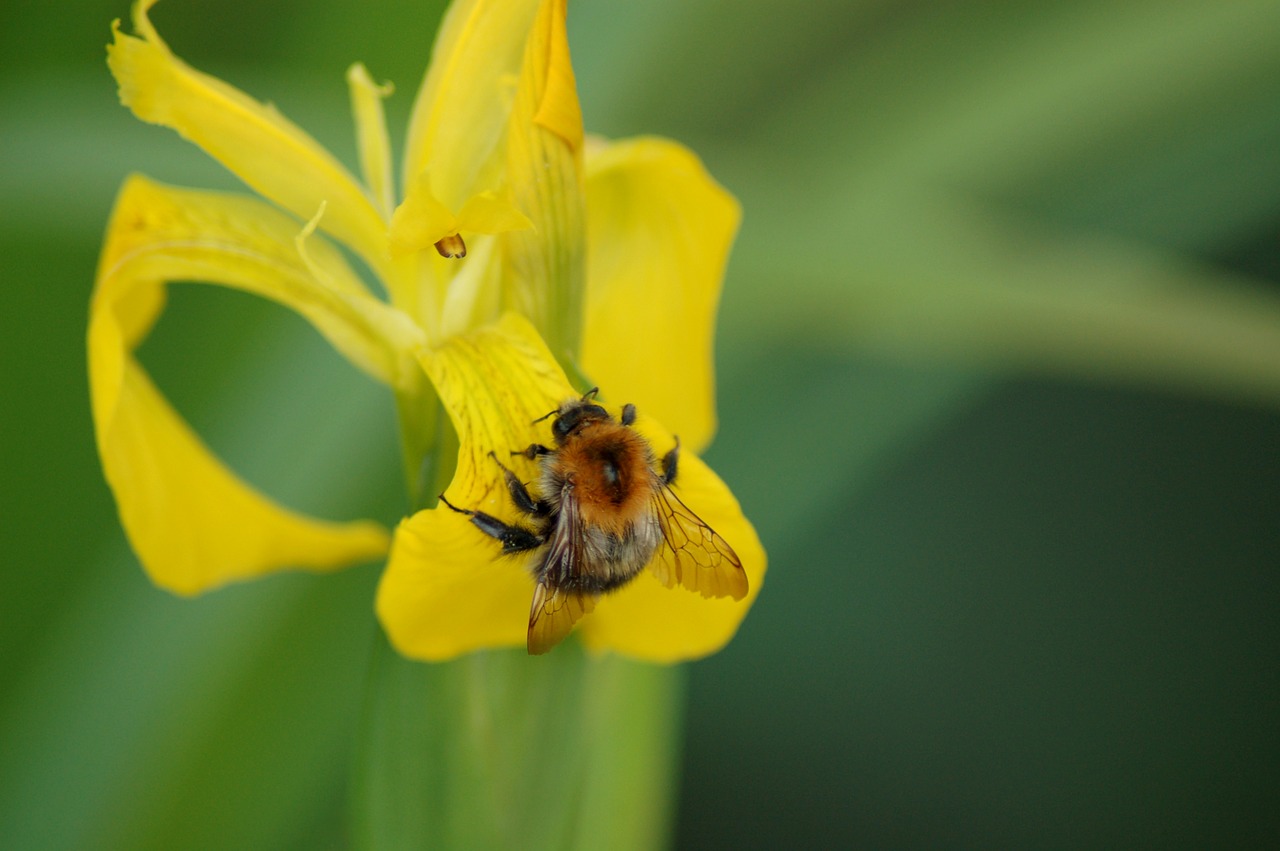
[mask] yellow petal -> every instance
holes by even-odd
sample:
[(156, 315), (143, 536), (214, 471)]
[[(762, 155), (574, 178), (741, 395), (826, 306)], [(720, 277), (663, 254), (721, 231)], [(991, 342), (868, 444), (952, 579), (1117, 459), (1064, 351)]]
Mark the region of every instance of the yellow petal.
[(91, 308), (88, 347), (93, 416), (100, 455), (126, 532), (143, 566), (158, 585), (180, 593), (191, 593), (286, 567), (331, 569), (377, 557), (387, 549), (387, 531), (373, 522), (335, 523), (313, 519), (279, 507), (234, 475), (207, 449), (157, 389), (132, 354), (162, 309), (165, 284), (175, 281), (205, 281), (257, 293), (299, 311), (349, 357), (370, 372), (392, 381), (402, 371), (421, 335), (406, 318), (368, 296), (336, 250), (316, 237), (307, 242), (305, 260), (298, 247), (296, 222), (256, 199), (174, 189), (134, 177), (124, 187), (110, 222)]
[[(389, 563), (378, 592), (378, 614), (392, 642), (405, 656), (440, 661), (484, 647), (524, 646), (535, 585), (529, 566), (534, 554), (502, 558), (500, 544), (474, 527), (468, 518), (443, 506), (416, 514), (397, 529)], [(460, 436), (457, 469), (445, 497), (458, 508), (482, 511), (509, 523), (520, 521), (491, 451), (525, 483), (537, 478), (536, 463), (510, 453), (536, 442), (550, 443), (548, 422), (533, 423), (565, 399), (577, 395), (528, 321), (510, 314), (494, 325), (455, 339), (423, 355), (422, 362)], [(709, 599), (684, 589), (667, 590), (647, 571), (617, 593), (603, 597), (594, 613), (585, 615), (578, 628), (589, 647), (614, 650), (640, 659), (667, 662), (713, 653), (731, 637), (758, 591), (765, 570), (765, 553), (727, 488), (693, 454), (682, 455), (678, 491), (683, 501), (733, 546), (749, 576), (748, 597), (742, 601)], [(660, 453), (674, 444), (671, 436), (645, 416), (636, 423)]]
[[(105, 298), (130, 304), (165, 281), (210, 281), (245, 290), (275, 301), (302, 314), (351, 362), (381, 382), (401, 387), (417, 370), (411, 350), (425, 342), (422, 333), (406, 316), (372, 296), (333, 246), (316, 236), (301, 241), (297, 222), (266, 204), (251, 197), (168, 187), (137, 176), (126, 181), (114, 211), (101, 263), (94, 303)], [(129, 322), (131, 347), (150, 326), (148, 322)]]
[(413, 107), (405, 154), (404, 180), (407, 191), (418, 174), (428, 168), (436, 175), (435, 193), (451, 210), (457, 210), (476, 192), (499, 187), (504, 153), (501, 144), (507, 130), (516, 79), (522, 64), (526, 41), (538, 4), (537, 0), (461, 0), (452, 4), (438, 31), (432, 59)]
[(392, 218), (390, 237), (392, 251), (398, 254), (424, 250), (433, 246), (446, 236), (462, 233), (469, 239), (475, 234), (493, 234), (532, 227), (529, 219), (515, 207), (509, 196), (500, 196), (490, 190), (471, 196), (456, 214), (440, 200), (434, 190), (434, 172), (424, 169), (411, 184), (407, 197), (397, 208)]
[(441, 305), (439, 330), (441, 339), (465, 333), (498, 319), (500, 315), (501, 264), (495, 261), (493, 256), (497, 250), (497, 241), (494, 237), (482, 235), (468, 241), (468, 260), (459, 266), (456, 273), (451, 279)]
[(116, 26), (113, 43), (108, 48), (108, 63), (118, 82), (121, 100), (142, 120), (170, 127), (208, 152), (258, 192), (306, 221), (326, 201), (330, 210), (322, 227), (360, 254), (375, 270), (386, 271), (385, 223), (368, 196), (342, 165), (314, 140), (271, 107), (258, 102), (224, 82), (193, 69), (174, 55), (156, 32), (146, 13), (156, 0), (140, 0), (134, 6), (134, 25), (141, 38), (125, 35)]
[(382, 100), (393, 92), (393, 87), (389, 82), (380, 86), (375, 84), (364, 65), (356, 62), (349, 69), (347, 75), (357, 133), (357, 140), (362, 170), (366, 185), (372, 194), (383, 217), (389, 220), (394, 206), (394, 188), (391, 167), (391, 153)]
[(531, 48), (542, 53), (534, 65), (544, 75), (535, 84), (539, 97), (534, 119), (537, 124), (556, 134), (573, 150), (581, 148), (583, 141), (583, 123), (569, 51), (567, 35), (564, 25), (566, 13), (565, 0), (554, 0), (544, 3), (537, 23)]
[[(377, 612), (392, 642), (403, 655), (426, 660), (442, 660), (485, 647), (524, 646), (534, 583), (523, 558), (497, 558), (500, 546), (473, 526), (465, 517), (442, 506), (416, 514), (397, 529), (389, 562), (378, 591)], [(534, 462), (508, 454), (547, 436), (531, 423), (575, 392), (534, 330), (524, 319), (510, 314), (494, 325), (454, 339), (423, 354), (422, 363), (452, 420), (460, 440), (457, 469), (445, 496), (456, 506), (482, 511), (510, 522), (517, 517), (501, 481), (499, 467), (488, 454), (492, 450), (526, 482), (535, 475)]]
[(440, 201), (434, 189), (432, 172), (423, 170), (409, 185), (405, 200), (397, 207), (391, 221), (390, 236), (390, 248), (396, 255), (429, 249), (442, 238), (458, 232), (458, 222), (450, 208)]
[[(747, 574), (747, 596), (739, 602), (728, 597), (709, 599), (683, 588), (668, 589), (648, 569), (618, 592), (601, 598), (594, 613), (582, 621), (579, 630), (585, 646), (598, 650), (610, 650), (645, 661), (668, 663), (698, 658), (718, 651), (732, 638), (760, 590), (766, 569), (766, 555), (756, 534), (728, 487), (693, 453), (682, 450), (675, 490), (684, 504), (732, 547)], [(651, 417), (640, 414), (635, 425), (661, 456), (675, 444), (674, 437)], [(670, 560), (670, 553), (664, 548), (658, 558)]]
[(468, 233), (498, 234), (532, 227), (532, 222), (515, 205), (509, 196), (501, 196), (491, 191), (485, 191), (469, 197), (458, 214), (458, 227), (460, 231)]
[(505, 305), (530, 318), (559, 357), (578, 351), (582, 322), (582, 303), (585, 275), (584, 199), (582, 173), (582, 125), (565, 32), (565, 6), (563, 0), (547, 0), (541, 4), (528, 41), (507, 142), (507, 179), (516, 205), (530, 217), (534, 229), (512, 233), (505, 241)]
[[(615, 395), (620, 393), (676, 433), (695, 451), (706, 446), (715, 431), (713, 335), (724, 269), (740, 217), (738, 202), (712, 180), (696, 157), (682, 146), (661, 139), (641, 138), (588, 149), (586, 182), (588, 258), (586, 312), (581, 361), (586, 372)], [(619, 340), (641, 340), (641, 345), (619, 345)]]

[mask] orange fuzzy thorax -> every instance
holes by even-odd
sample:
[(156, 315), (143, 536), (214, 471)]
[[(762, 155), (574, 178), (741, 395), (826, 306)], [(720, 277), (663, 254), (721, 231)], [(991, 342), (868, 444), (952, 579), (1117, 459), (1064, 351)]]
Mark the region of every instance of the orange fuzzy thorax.
[(619, 536), (647, 510), (656, 483), (653, 468), (653, 454), (646, 440), (631, 429), (614, 422), (595, 422), (584, 425), (557, 453), (555, 465), (567, 481), (571, 482), (581, 510), (582, 519), (588, 524)]

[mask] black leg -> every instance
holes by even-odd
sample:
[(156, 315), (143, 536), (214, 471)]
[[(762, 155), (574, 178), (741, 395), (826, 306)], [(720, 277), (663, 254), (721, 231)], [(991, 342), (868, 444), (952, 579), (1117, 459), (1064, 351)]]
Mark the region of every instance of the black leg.
[(677, 444), (666, 454), (662, 460), (663, 478), (665, 484), (669, 485), (674, 484), (677, 474), (677, 469), (680, 446), (678, 435), (675, 439)]
[(535, 443), (523, 450), (519, 451), (512, 451), (511, 455), (527, 457), (530, 460), (534, 460), (539, 457), (552, 454), (553, 450), (543, 445)]
[(548, 515), (550, 507), (543, 501), (534, 499), (525, 486), (515, 475), (515, 474), (499, 461), (494, 453), (490, 452), (489, 454), (502, 470), (508, 491), (517, 508), (527, 514), (540, 517)]
[(634, 422), (636, 418), (636, 409), (634, 404), (628, 403), (624, 405), (621, 414), (621, 424), (625, 426), (631, 426)]
[(520, 526), (507, 524), (487, 513), (459, 508), (453, 505), (441, 493), (439, 501), (455, 512), (468, 516), (473, 524), (485, 534), (498, 540), (503, 544), (503, 553), (508, 554), (523, 552), (535, 549), (544, 543), (544, 539), (532, 531)]

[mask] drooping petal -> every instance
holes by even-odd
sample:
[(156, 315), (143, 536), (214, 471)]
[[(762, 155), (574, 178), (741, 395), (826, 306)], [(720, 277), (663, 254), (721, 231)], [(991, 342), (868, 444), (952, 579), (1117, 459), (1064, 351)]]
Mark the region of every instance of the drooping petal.
[(386, 551), (387, 531), (373, 522), (334, 523), (306, 517), (278, 506), (238, 478), (211, 453), (156, 388), (133, 354), (160, 313), (168, 281), (204, 281), (253, 292), (297, 310), (353, 362), (383, 380), (397, 385), (411, 364), (411, 350), (421, 344), (421, 334), (407, 318), (368, 295), (336, 250), (315, 236), (304, 242), (291, 218), (256, 199), (166, 187), (135, 177), (124, 186), (109, 226), (91, 308), (88, 347), (93, 416), (99, 450), (125, 529), (143, 566), (158, 585), (185, 595), (286, 567), (330, 569), (376, 557)]
[[(273, 300), (302, 314), (351, 362), (381, 382), (398, 386), (404, 383), (406, 373), (416, 371), (411, 350), (425, 342), (422, 333), (408, 317), (371, 295), (334, 247), (319, 237), (304, 238), (311, 226), (299, 230), (297, 223), (267, 204), (248, 196), (175, 188), (134, 175), (123, 186), (109, 227), (94, 298), (94, 311), (104, 299), (127, 303), (140, 297), (134, 290), (146, 290), (169, 281), (208, 281), (242, 289)], [(145, 334), (151, 325), (139, 323), (137, 334)]]
[[(610, 650), (647, 661), (668, 663), (698, 658), (718, 651), (732, 638), (761, 588), (766, 568), (766, 555), (754, 529), (727, 486), (692, 452), (681, 453), (675, 490), (681, 501), (733, 548), (746, 573), (748, 582), (746, 598), (738, 602), (729, 597), (709, 599), (683, 588), (667, 589), (648, 569), (620, 591), (601, 598), (593, 614), (583, 620), (578, 630), (586, 647), (598, 650)], [(668, 430), (642, 413), (634, 424), (661, 456), (676, 443)], [(670, 554), (665, 547), (658, 557), (670, 560)]]
[(138, 0), (134, 7), (134, 27), (141, 37), (124, 35), (116, 24), (113, 43), (108, 47), (108, 63), (119, 84), (121, 101), (144, 121), (169, 126), (213, 156), (255, 190), (306, 221), (324, 202), (329, 206), (323, 228), (358, 252), (375, 270), (386, 271), (385, 223), (367, 194), (345, 168), (317, 142), (275, 110), (218, 79), (193, 69), (173, 54), (150, 23), (147, 13), (156, 0)]
[(545, 0), (540, 7), (528, 40), (507, 140), (506, 177), (516, 204), (534, 223), (531, 230), (513, 232), (504, 242), (504, 305), (530, 318), (559, 357), (578, 351), (581, 326), (586, 257), (582, 149), (582, 122), (565, 29), (565, 0)]
[(414, 103), (405, 151), (404, 184), (407, 192), (421, 170), (430, 169), (436, 177), (435, 193), (449, 209), (456, 211), (477, 191), (497, 190), (503, 162), (502, 140), (505, 136), (517, 79), (538, 0), (461, 0), (452, 4), (438, 31), (429, 68)]
[[(414, 515), (397, 529), (390, 560), (378, 592), (378, 614), (393, 644), (406, 656), (439, 661), (488, 646), (524, 646), (534, 587), (527, 556), (500, 558), (501, 545), (475, 528), (468, 518), (443, 505)], [(509, 523), (521, 521), (503, 484), (496, 456), (524, 482), (536, 479), (537, 465), (509, 452), (549, 440), (547, 423), (533, 424), (562, 401), (577, 395), (529, 322), (510, 313), (493, 326), (453, 339), (421, 358), (460, 436), (457, 470), (445, 495), (450, 503), (464, 509), (482, 511)], [(695, 456), (681, 456), (680, 498), (734, 547), (747, 572), (750, 590), (745, 601), (711, 600), (683, 589), (668, 590), (647, 572), (615, 594), (607, 595), (578, 628), (591, 648), (614, 650), (640, 659), (668, 662), (712, 653), (730, 639), (759, 589), (766, 564), (758, 539), (725, 486)], [(660, 453), (672, 446), (673, 437), (644, 416), (636, 423)]]
[[(483, 647), (524, 646), (534, 583), (523, 558), (497, 558), (500, 546), (473, 526), (466, 517), (442, 506), (417, 513), (397, 528), (389, 562), (378, 591), (377, 611), (391, 641), (403, 655), (429, 660), (447, 659)], [(546, 437), (531, 422), (576, 393), (534, 330), (523, 318), (510, 314), (493, 325), (454, 339), (422, 355), (422, 364), (434, 384), (460, 438), (457, 468), (445, 497), (455, 506), (485, 512), (509, 522), (518, 519), (491, 451), (527, 482), (536, 475), (533, 462), (509, 454)]]
[[(588, 146), (586, 170), (588, 265), (582, 365), (602, 386), (614, 388), (681, 437), (694, 451), (706, 446), (715, 431), (713, 334), (723, 275), (741, 213), (736, 200), (712, 180), (694, 154), (676, 143), (654, 137)], [(644, 345), (618, 345), (619, 340), (638, 338)]]
[(390, 146), (382, 101), (394, 91), (390, 83), (379, 85), (374, 82), (363, 64), (355, 63), (348, 69), (347, 76), (357, 133), (357, 140), (363, 176), (366, 184), (384, 218), (389, 221), (394, 207), (394, 184), (392, 171)]

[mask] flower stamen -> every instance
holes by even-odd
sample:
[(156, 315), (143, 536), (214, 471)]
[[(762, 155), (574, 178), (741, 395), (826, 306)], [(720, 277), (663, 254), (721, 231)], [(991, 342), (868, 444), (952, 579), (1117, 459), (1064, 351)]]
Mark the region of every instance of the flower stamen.
[(447, 235), (434, 243), (435, 248), (440, 255), (445, 258), (462, 258), (466, 256), (467, 251), (465, 243), (460, 234), (455, 233)]

